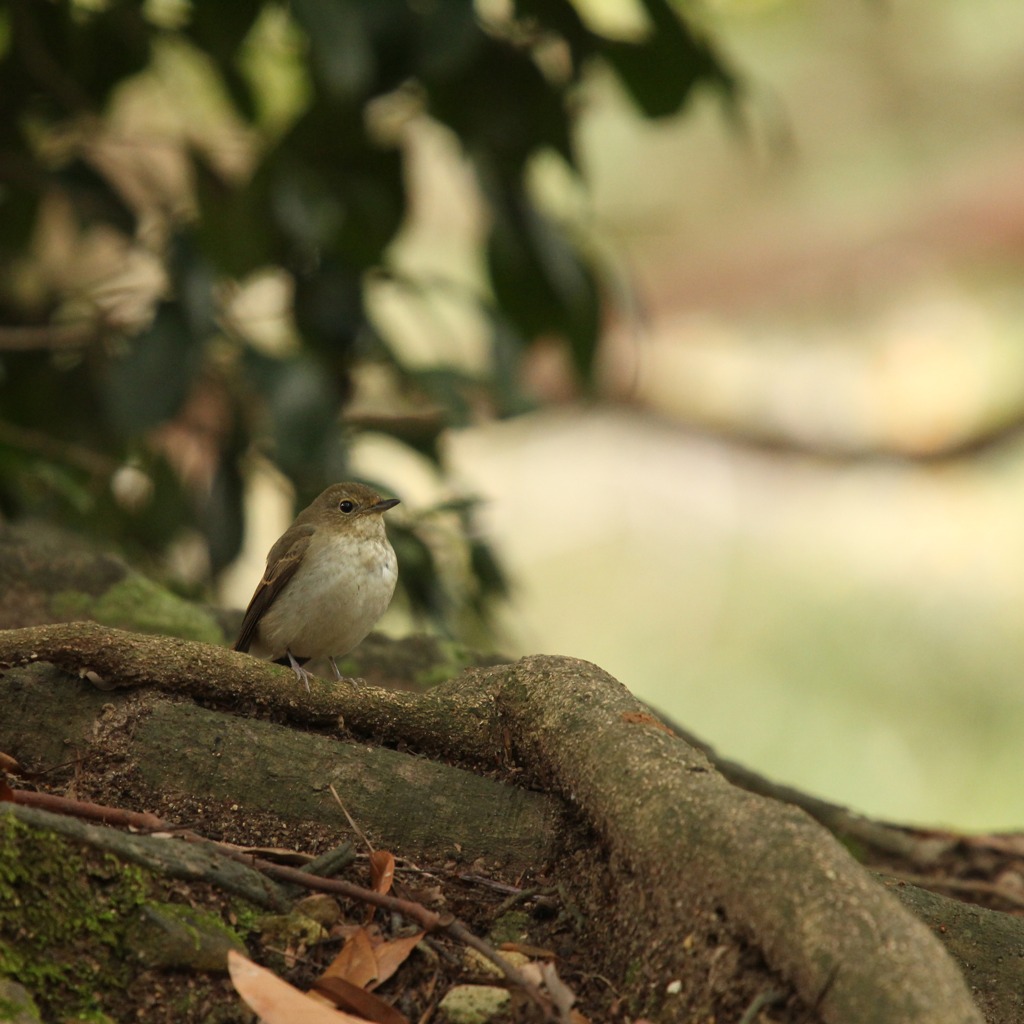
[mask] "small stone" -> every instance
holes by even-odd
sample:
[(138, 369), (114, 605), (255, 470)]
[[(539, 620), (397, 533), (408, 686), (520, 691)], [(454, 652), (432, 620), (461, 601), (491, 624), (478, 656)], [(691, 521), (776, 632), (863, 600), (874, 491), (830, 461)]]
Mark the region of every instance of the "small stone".
[(495, 986), (473, 985), (458, 985), (449, 990), (439, 1005), (443, 1020), (450, 1024), (485, 1024), (509, 1005), (512, 998), (506, 989)]
[(325, 928), (329, 928), (341, 918), (341, 910), (337, 901), (327, 893), (316, 893), (299, 900), (293, 908), (300, 913), (312, 919)]

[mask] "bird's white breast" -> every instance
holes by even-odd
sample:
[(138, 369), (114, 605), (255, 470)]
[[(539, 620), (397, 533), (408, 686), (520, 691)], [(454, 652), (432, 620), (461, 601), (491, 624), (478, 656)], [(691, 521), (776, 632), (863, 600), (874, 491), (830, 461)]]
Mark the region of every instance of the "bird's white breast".
[(318, 535), (313, 538), (296, 573), (265, 614), (260, 624), (260, 645), (271, 658), (282, 657), (287, 649), (298, 658), (317, 658), (345, 655), (366, 636), (390, 604), (397, 581), (397, 558), (380, 525), (379, 536), (370, 537), (347, 534)]

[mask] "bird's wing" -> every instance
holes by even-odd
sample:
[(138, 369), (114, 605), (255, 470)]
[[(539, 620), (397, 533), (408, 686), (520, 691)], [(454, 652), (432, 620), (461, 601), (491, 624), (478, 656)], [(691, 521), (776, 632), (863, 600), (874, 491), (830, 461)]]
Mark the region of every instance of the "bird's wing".
[(268, 556), (266, 570), (248, 605), (238, 637), (234, 645), (234, 650), (247, 652), (256, 637), (259, 621), (294, 575), (309, 545), (314, 532), (314, 526), (299, 526), (288, 530), (275, 544)]

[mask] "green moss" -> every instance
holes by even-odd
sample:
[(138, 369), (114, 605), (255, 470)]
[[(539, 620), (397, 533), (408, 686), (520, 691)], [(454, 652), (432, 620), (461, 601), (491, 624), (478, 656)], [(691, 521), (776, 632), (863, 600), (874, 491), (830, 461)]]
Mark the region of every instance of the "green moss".
[(130, 573), (98, 596), (75, 590), (60, 591), (51, 597), (51, 610), (61, 618), (88, 617), (102, 624), (144, 632), (174, 636), (203, 642), (219, 644), (223, 641), (222, 631), (211, 615), (137, 573)]
[(0, 814), (0, 974), (19, 981), (39, 1003), (44, 1019), (103, 1020), (97, 989), (125, 988), (131, 981), (136, 969), (123, 945), (124, 925), (145, 901), (148, 889), (145, 873), (135, 866), (126, 864), (109, 855), (86, 856), (76, 845), (57, 835), (22, 825), (11, 814)]
[(260, 924), (265, 912), (241, 900), (235, 899), (230, 902), (230, 918), (234, 924), (235, 933), (246, 936), (259, 930)]
[(129, 943), (141, 963), (150, 967), (210, 972), (225, 972), (227, 968), (227, 954), (230, 949), (246, 954), (245, 946), (232, 929), (225, 925), (217, 914), (187, 905), (153, 901), (147, 904), (140, 912), (128, 931)]

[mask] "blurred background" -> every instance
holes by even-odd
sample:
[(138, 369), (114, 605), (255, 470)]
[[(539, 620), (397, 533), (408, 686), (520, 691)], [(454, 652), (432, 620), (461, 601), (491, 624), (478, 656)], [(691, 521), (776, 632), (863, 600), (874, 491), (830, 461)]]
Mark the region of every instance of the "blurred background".
[(780, 780), (878, 817), (975, 829), (1019, 829), (1024, 817), (1019, 775), (1024, 717), (1024, 8), (1008, 0), (869, 3), (720, 0), (701, 6), (602, 0), (433, 5), (350, 1), (224, 4), (14, 1), (0, 15), (0, 502), (5, 517), (42, 516), (115, 541), (151, 572), (182, 591), (244, 606), (272, 543), (300, 506), (332, 480), (357, 475), (402, 498), (393, 527), (404, 587), (381, 627), (394, 634), (424, 628), (513, 655), (542, 652), (590, 659), (728, 756)]

